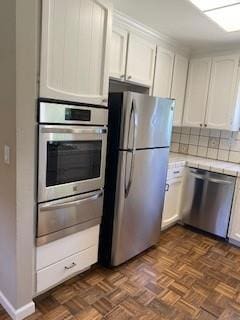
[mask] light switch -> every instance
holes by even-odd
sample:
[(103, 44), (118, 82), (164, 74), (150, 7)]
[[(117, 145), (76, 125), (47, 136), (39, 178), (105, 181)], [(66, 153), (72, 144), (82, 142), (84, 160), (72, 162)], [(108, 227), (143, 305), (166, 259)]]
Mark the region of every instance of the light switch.
[(4, 148), (4, 163), (8, 165), (10, 165), (10, 147), (7, 145), (5, 145)]

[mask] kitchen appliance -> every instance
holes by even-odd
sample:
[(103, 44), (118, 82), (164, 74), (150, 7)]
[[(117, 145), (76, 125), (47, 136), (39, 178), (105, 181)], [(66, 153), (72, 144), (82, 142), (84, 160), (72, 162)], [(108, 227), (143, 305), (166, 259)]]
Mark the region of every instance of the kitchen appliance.
[(169, 148), (171, 136), (174, 104), (174, 100), (157, 98), (137, 93), (125, 92), (123, 93), (111, 93), (109, 99), (109, 133), (107, 159), (104, 210), (100, 238), (100, 260), (102, 264), (116, 266), (133, 257), (158, 242), (160, 235), (162, 213), (164, 201), (166, 179), (168, 164)]
[(192, 168), (187, 169), (186, 179), (184, 183), (184, 188), (182, 205), (183, 223), (224, 238), (226, 238), (227, 234), (233, 198), (236, 180), (236, 178), (222, 174), (210, 172), (205, 170)]
[(103, 192), (105, 177), (106, 149), (107, 145), (107, 132), (108, 112), (105, 108), (57, 104), (57, 103), (40, 102), (39, 113), (39, 140), (38, 183), (38, 202), (37, 235), (37, 244), (40, 245), (60, 238), (67, 235), (90, 227), (100, 223), (101, 221), (103, 201)]

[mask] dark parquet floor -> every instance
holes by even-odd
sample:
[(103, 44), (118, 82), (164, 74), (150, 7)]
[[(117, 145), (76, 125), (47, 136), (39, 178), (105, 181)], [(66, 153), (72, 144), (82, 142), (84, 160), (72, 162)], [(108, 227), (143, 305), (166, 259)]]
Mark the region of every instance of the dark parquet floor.
[[(145, 320), (187, 320), (191, 319), (202, 320), (240, 320), (240, 249), (226, 243), (201, 234), (190, 231), (180, 226), (176, 226), (162, 233), (160, 244), (120, 267), (110, 270), (97, 266), (57, 287), (46, 294), (36, 299), (36, 313), (28, 318), (28, 320), (37, 320), (41, 319), (50, 320), (130, 320), (134, 319)], [(5, 312), (0, 309), (0, 320), (5, 320), (9, 319)]]

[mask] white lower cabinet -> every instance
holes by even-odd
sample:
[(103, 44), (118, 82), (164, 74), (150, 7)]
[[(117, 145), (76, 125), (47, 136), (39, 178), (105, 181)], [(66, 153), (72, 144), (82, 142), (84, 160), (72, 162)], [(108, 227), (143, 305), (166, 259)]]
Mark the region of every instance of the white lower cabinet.
[(229, 229), (228, 235), (229, 239), (229, 241), (239, 246), (240, 246), (240, 178), (238, 178), (236, 184), (234, 197), (231, 215)]
[(43, 292), (45, 290), (55, 285), (87, 268), (93, 264), (97, 262), (98, 252), (98, 247), (94, 246), (72, 256), (71, 256), (37, 272), (37, 293)]
[(180, 206), (181, 196), (183, 177), (184, 172), (184, 168), (175, 168), (170, 170), (169, 169), (167, 182), (166, 186), (166, 190), (164, 208), (162, 218), (162, 229), (165, 229), (180, 220)]
[(88, 268), (97, 262), (98, 257), (99, 231), (100, 225), (88, 229), (50, 243), (36, 248), (36, 292), (37, 295), (73, 276)]

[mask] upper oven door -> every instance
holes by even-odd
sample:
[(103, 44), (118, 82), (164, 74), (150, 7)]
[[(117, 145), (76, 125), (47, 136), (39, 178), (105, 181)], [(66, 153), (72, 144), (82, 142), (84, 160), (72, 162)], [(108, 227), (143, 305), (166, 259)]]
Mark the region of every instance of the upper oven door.
[(38, 203), (74, 195), (99, 189), (104, 187), (106, 155), (107, 135), (107, 127), (101, 127), (61, 126), (53, 125), (39, 125), (39, 152)]

